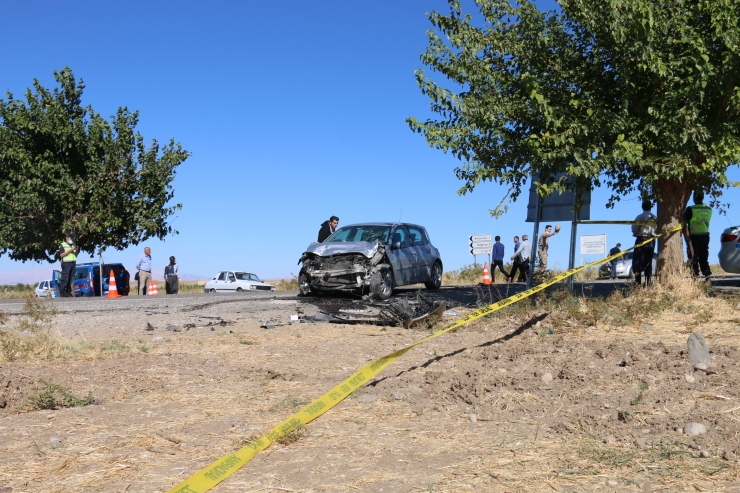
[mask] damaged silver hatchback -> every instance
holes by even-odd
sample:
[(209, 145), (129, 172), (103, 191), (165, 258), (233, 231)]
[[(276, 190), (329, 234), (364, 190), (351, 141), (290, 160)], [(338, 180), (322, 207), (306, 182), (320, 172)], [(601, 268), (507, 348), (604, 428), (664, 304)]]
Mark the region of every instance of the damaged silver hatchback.
[(311, 243), (298, 262), (303, 264), (299, 274), (299, 288), (302, 295), (310, 295), (318, 291), (349, 290), (359, 289), (383, 300), (390, 298), (394, 287), (422, 283), (429, 289), (439, 289), (442, 279), (443, 268), (438, 249), (432, 245), (425, 229), (419, 225), (396, 223), (370, 223), (344, 226), (338, 229), (322, 243)]

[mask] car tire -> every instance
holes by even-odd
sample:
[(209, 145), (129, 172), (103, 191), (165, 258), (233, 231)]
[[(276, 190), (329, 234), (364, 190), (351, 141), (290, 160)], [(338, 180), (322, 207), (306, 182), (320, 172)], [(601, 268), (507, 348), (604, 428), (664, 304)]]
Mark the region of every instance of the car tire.
[(630, 280), (634, 281), (635, 279), (635, 275), (631, 267), (628, 274), (629, 281)]
[(430, 280), (424, 283), (427, 290), (437, 290), (440, 288), (442, 281), (442, 266), (440, 262), (436, 261), (433, 265), (431, 271)]
[(370, 288), (371, 293), (377, 298), (381, 300), (387, 300), (391, 296), (394, 284), (393, 279), (393, 274), (390, 269), (384, 268), (373, 273), (371, 277)]
[(238, 287), (236, 290), (236, 292), (240, 293), (244, 291), (243, 290), (241, 287)]
[(216, 292), (217, 291), (213, 288), (212, 287), (209, 291), (210, 294), (215, 294)]
[(312, 296), (316, 293), (312, 290), (310, 286), (309, 279), (306, 273), (302, 269), (299, 273), (298, 280), (298, 284), (299, 292), (301, 296)]

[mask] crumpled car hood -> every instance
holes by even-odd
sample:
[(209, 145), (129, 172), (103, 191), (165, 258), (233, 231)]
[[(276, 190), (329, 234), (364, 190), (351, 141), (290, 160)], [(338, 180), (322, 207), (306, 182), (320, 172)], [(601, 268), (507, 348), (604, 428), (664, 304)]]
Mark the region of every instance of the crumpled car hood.
[(336, 242), (322, 243), (314, 242), (309, 245), (305, 253), (311, 253), (322, 257), (326, 257), (338, 254), (361, 254), (368, 258), (373, 258), (379, 247), (378, 240), (371, 242)]

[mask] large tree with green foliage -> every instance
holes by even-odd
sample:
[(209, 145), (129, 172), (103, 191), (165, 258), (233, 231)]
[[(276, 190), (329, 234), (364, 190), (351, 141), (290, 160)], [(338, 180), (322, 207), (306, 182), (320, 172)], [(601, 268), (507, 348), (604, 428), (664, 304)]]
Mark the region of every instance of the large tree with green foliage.
[(84, 81), (77, 82), (69, 67), (53, 74), (59, 86), (51, 92), (34, 79), (33, 88), (26, 91), (25, 101), (15, 99), (7, 92), (7, 99), (0, 99), (0, 251), (17, 260), (54, 261), (53, 256), (66, 232), (76, 232), (80, 249), (91, 253), (97, 248), (111, 247), (121, 249), (152, 237), (163, 238), (173, 231), (167, 219), (182, 206), (169, 204), (174, 195), (172, 185), (176, 167), (190, 155), (173, 141), (161, 148), (155, 139), (147, 147), (141, 134), (135, 131), (139, 115), (121, 107), (109, 122), (89, 107), (81, 106)]
[[(541, 12), (528, 0), (512, 3), (508, 0), (477, 0), (470, 13), (464, 13), (459, 0), (449, 0), (450, 14), (430, 13), (429, 46), (421, 58), (423, 63), (439, 75), (432, 78), (417, 70), (417, 81), (440, 120), (407, 119), (412, 129), (423, 134), (430, 145), (452, 154), (464, 162), (455, 172), (465, 183), (460, 192), (471, 192), (478, 183), (488, 180), (509, 186), (514, 200), (534, 171), (541, 176), (540, 194), (545, 195), (564, 186), (551, 178), (560, 171), (571, 175), (583, 186), (607, 185), (613, 192), (608, 207), (635, 189), (657, 201), (660, 231), (678, 224), (693, 188), (702, 188), (717, 200), (728, 183), (725, 170), (740, 160), (740, 0), (560, 0), (560, 12)], [(679, 274), (683, 256), (679, 234), (661, 240), (659, 267), (665, 275)], [(629, 212), (636, 214), (640, 208), (631, 207)]]

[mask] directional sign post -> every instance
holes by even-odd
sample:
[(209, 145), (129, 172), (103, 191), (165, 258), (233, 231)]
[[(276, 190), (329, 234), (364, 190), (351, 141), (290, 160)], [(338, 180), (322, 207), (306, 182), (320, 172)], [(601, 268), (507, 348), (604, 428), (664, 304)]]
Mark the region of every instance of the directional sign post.
[(471, 255), (488, 254), (492, 253), (493, 246), (492, 239), (492, 235), (473, 235), (469, 236), (469, 246)]

